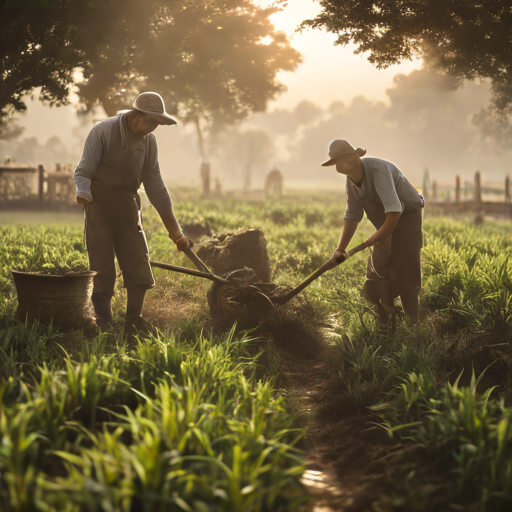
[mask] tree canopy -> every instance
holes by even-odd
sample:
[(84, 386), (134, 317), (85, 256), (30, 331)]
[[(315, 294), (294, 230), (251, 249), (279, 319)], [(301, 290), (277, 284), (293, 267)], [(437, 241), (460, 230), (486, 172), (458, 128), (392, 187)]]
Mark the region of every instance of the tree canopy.
[(71, 87), (77, 83), (77, 71), (81, 71), (84, 81), (78, 85), (78, 97), (87, 108), (101, 103), (109, 115), (130, 105), (135, 95), (144, 90), (155, 90), (161, 93), (170, 112), (179, 112), (184, 120), (194, 120), (198, 117), (213, 119), (219, 122), (232, 122), (242, 118), (252, 111), (264, 110), (267, 102), (285, 89), (275, 76), (279, 70), (293, 71), (301, 59), (300, 54), (291, 47), (285, 34), (276, 30), (267, 17), (276, 10), (256, 7), (250, 0), (0, 0), (0, 121), (26, 108), (22, 98), (36, 88), (41, 88), (41, 100), (56, 104), (67, 103)]
[(358, 52), (370, 52), (369, 61), (382, 68), (416, 56), (423, 56), (428, 64), (461, 79), (491, 78), (494, 97), (494, 107), (503, 110), (512, 105), (512, 2), (508, 0), (320, 0), (322, 9), (316, 18), (303, 22), (302, 27), (322, 28), (338, 35), (337, 44), (356, 43)]

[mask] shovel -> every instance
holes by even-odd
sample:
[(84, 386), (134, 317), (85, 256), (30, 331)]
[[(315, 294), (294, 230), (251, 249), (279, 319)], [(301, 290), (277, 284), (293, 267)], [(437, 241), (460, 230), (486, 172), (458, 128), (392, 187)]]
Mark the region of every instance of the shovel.
[[(288, 302), (310, 284), (324, 273), (338, 266), (329, 261), (325, 263), (307, 278), (295, 288), (283, 295), (272, 297), (272, 302), (281, 305), (285, 304)], [(341, 263), (367, 247), (366, 243), (364, 242), (347, 252), (345, 259)]]

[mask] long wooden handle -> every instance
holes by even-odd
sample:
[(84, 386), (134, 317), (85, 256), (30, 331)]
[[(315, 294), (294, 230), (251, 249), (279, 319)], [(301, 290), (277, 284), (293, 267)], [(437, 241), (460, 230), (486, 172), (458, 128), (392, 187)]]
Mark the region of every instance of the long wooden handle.
[[(332, 263), (329, 261), (325, 263), (318, 269), (291, 291), (280, 299), (278, 303), (283, 304), (289, 301), (320, 276), (327, 271), (336, 267), (337, 265)], [(351, 250), (346, 253), (347, 254), (343, 262), (357, 253), (361, 251), (367, 247), (366, 243), (363, 242)]]
[(212, 273), (211, 271), (204, 263), (195, 253), (190, 246), (186, 251), (184, 251), (185, 254), (190, 260), (198, 269), (198, 270), (210, 273)]
[(185, 274), (203, 278), (222, 283), (228, 283), (229, 281), (210, 272), (205, 272), (197, 270), (165, 263), (154, 261), (150, 261), (150, 265), (153, 267), (169, 270)]
[(354, 248), (346, 252), (347, 255), (344, 260), (345, 261), (352, 256), (368, 247), (365, 241)]

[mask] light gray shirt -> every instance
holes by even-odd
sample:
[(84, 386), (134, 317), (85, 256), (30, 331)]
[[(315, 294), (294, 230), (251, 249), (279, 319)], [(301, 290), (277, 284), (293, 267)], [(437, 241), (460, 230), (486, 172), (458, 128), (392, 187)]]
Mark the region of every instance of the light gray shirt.
[(372, 157), (361, 158), (364, 172), (364, 177), (360, 187), (356, 186), (348, 177), (346, 184), (347, 205), (344, 219), (357, 222), (361, 221), (365, 212), (370, 221), (375, 225), (382, 224), (385, 219), (385, 214), (389, 212), (406, 212), (415, 210), (423, 206), (423, 200), (420, 194), (409, 182), (397, 166), (390, 162), (380, 158)]
[(110, 145), (112, 129), (121, 128), (121, 140), (122, 146), (130, 144), (139, 174), (139, 179), (143, 184), (149, 200), (157, 208), (171, 202), (168, 191), (161, 177), (158, 160), (158, 147), (155, 135), (151, 133), (144, 137), (137, 138), (129, 137), (124, 117), (129, 112), (122, 112), (97, 124), (93, 127), (86, 140), (82, 157), (76, 168), (74, 176), (77, 189), (77, 194), (92, 199), (91, 190), (91, 180), (94, 176), (100, 164), (103, 155), (105, 155)]

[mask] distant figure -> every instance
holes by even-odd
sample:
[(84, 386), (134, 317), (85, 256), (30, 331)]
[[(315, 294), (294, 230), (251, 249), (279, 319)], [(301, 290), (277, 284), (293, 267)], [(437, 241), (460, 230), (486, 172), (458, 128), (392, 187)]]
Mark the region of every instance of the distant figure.
[(137, 96), (132, 109), (120, 112), (115, 116), (99, 123), (91, 131), (86, 141), (82, 158), (75, 171), (75, 180), (77, 188), (76, 200), (86, 208), (86, 238), (91, 270), (99, 272), (95, 277), (92, 298), (97, 324), (101, 329), (108, 329), (112, 321), (111, 301), (114, 291), (116, 272), (114, 261), (115, 254), (123, 274), (124, 284), (127, 290), (127, 304), (125, 334), (130, 337), (137, 330), (143, 333), (151, 330), (151, 325), (141, 317), (146, 291), (155, 285), (149, 261), (148, 247), (141, 220), (141, 202), (137, 192), (142, 182), (150, 202), (155, 207), (178, 250), (183, 251), (188, 249), (189, 243), (174, 215), (170, 197), (162, 179), (159, 167), (157, 142), (153, 132), (159, 125), (173, 125), (177, 122), (166, 112), (164, 102), (159, 93), (145, 92)]
[(272, 198), (281, 199), (283, 192), (283, 182), (284, 182), (282, 174), (277, 168), (275, 168), (267, 174), (264, 187), (266, 199)]
[(369, 157), (362, 159), (366, 152), (364, 148), (355, 148), (345, 139), (334, 139), (329, 145), (328, 153), (330, 158), (323, 166), (336, 166), (337, 172), (347, 176), (346, 186), (347, 202), (343, 229), (338, 246), (330, 260), (334, 265), (342, 262), (346, 256), (346, 250), (365, 212), (377, 231), (365, 241), (367, 247), (372, 247), (368, 262), (367, 279), (362, 292), (364, 298), (377, 306), (381, 321), (386, 322), (394, 307), (394, 299), (399, 295), (408, 323), (415, 323), (418, 319), (418, 300), (421, 283), (422, 211), (424, 204), (423, 198), (394, 164), (381, 158)]

